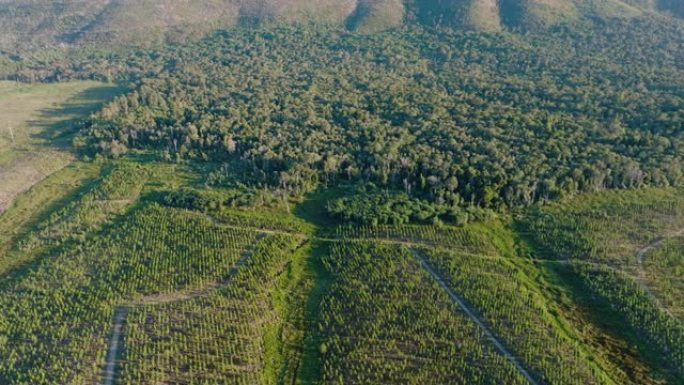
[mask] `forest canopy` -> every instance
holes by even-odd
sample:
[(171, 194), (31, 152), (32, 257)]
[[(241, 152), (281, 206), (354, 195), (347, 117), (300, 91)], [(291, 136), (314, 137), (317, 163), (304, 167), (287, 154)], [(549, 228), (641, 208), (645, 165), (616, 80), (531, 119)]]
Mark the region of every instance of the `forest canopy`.
[[(127, 56), (90, 59), (62, 70), (62, 76), (124, 76), (135, 81), (131, 92), (109, 104), (86, 124), (74, 143), (87, 155), (119, 156), (133, 149), (152, 149), (168, 160), (192, 159), (225, 164), (212, 174), (212, 180), (220, 181), (220, 169), (232, 175), (248, 175), (251, 184), (273, 188), (297, 196), (324, 184), (373, 182), (377, 186), (448, 207), (517, 207), (578, 192), (630, 187), (682, 185), (684, 158), (684, 28), (679, 24), (644, 19), (603, 21), (586, 30), (559, 28), (545, 34), (493, 34), (412, 27), (367, 36), (308, 26), (280, 26), (222, 31), (197, 43)], [(111, 73), (118, 62), (122, 71)]]

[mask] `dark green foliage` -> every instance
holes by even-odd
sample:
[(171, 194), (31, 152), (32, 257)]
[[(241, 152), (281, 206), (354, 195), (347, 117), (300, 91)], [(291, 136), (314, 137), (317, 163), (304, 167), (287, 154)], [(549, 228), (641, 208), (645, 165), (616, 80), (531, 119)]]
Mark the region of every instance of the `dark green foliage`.
[(417, 223), (439, 225), (444, 222), (458, 225), (462, 225), (472, 221), (483, 220), (491, 217), (493, 213), (491, 210), (474, 207), (468, 207), (464, 208), (458, 205), (448, 206), (444, 204), (439, 204), (422, 199), (414, 198), (403, 192), (380, 190), (373, 187), (363, 187), (358, 189), (349, 197), (341, 198), (328, 202), (326, 208), (329, 214), (347, 223), (375, 226), (388, 224), (393, 225), (402, 225), (412, 223)]
[(238, 207), (251, 206), (254, 202), (254, 195), (244, 191), (237, 190), (216, 192), (206, 191), (202, 191), (190, 188), (182, 188), (177, 190), (164, 192), (160, 193), (160, 203), (171, 207), (182, 208), (206, 212), (216, 212), (225, 207)]
[[(457, 31), (412, 29), (370, 36), (340, 35), (324, 29), (278, 28), (224, 32), (193, 46), (161, 51), (144, 66), (159, 69), (139, 82), (135, 91), (112, 102), (82, 130), (82, 142), (87, 150), (113, 154), (129, 148), (155, 148), (171, 159), (191, 158), (226, 162), (225, 176), (246, 175), (245, 183), (275, 188), (286, 194), (300, 195), (323, 182), (333, 184), (342, 180), (367, 181), (448, 207), (471, 204), (484, 207), (521, 206), (583, 191), (682, 184), (684, 107), (681, 63), (677, 53), (684, 51), (682, 26), (645, 20), (613, 21), (582, 30), (562, 29), (546, 34), (530, 34), (524, 41), (508, 35), (465, 34)], [(220, 181), (220, 169), (211, 178)]]
[[(439, 221), (441, 216), (446, 216), (446, 209), (440, 209), (434, 205), (427, 202), (412, 198), (403, 193), (376, 191), (357, 192), (350, 197), (338, 199), (329, 203), (327, 207), (328, 212), (346, 222), (352, 222), (364, 225), (393, 224), (399, 225), (414, 222), (422, 222)], [(458, 215), (459, 209), (455, 207), (454, 216)]]

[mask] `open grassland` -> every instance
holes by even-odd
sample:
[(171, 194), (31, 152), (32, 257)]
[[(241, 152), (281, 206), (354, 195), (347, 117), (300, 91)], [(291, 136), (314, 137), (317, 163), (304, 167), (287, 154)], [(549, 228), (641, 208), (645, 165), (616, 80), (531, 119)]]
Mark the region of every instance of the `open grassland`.
[(27, 85), (19, 85), (13, 82), (0, 82), (0, 181), (0, 214), (10, 206), (17, 195), (25, 191), (42, 179), (65, 166), (72, 160), (72, 156), (66, 149), (71, 140), (71, 135), (79, 119), (85, 118), (102, 104), (121, 91), (117, 86), (94, 82), (74, 82), (55, 84)]

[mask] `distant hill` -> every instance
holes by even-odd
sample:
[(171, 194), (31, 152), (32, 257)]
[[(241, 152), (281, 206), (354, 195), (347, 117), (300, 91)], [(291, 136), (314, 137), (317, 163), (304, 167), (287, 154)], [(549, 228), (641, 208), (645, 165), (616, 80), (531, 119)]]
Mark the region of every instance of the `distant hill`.
[(531, 30), (544, 28), (565, 22), (575, 22), (592, 18), (631, 17), (650, 13), (677, 18), (684, 18), (684, 2), (677, 0), (257, 0), (74, 0), (64, 1), (42, 0), (0, 0), (0, 49), (8, 50), (103, 42), (125, 44), (181, 39), (188, 35), (202, 34), (217, 28), (231, 26), (240, 23), (256, 23), (273, 20), (291, 22), (312, 22), (339, 25), (364, 32), (373, 32), (409, 23), (420, 23), (428, 25), (445, 25), (486, 31), (509, 30)]

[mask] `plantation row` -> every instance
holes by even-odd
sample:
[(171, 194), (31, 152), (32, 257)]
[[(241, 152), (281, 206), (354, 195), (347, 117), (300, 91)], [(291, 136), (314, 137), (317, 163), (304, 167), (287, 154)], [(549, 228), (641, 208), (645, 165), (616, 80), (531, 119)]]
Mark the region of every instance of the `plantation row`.
[(214, 225), (211, 220), (199, 218), (182, 211), (150, 205), (132, 211), (119, 220), (116, 227), (110, 227), (97, 237), (90, 237), (87, 242), (63, 248), (56, 255), (38, 260), (36, 265), (23, 276), (7, 283), (0, 290), (0, 358), (0, 384), (48, 385), (59, 384), (99, 384), (107, 346), (107, 337), (111, 328), (114, 309), (117, 305), (151, 294), (164, 293), (170, 296), (173, 291), (202, 290), (204, 286), (213, 287), (227, 278), (241, 255), (245, 255), (257, 239), (257, 233), (223, 228)]
[(577, 264), (575, 269), (583, 278), (589, 289), (600, 296), (606, 304), (623, 316), (625, 326), (635, 334), (639, 336), (640, 342), (658, 353), (659, 360), (679, 378), (684, 378), (684, 322), (668, 315), (652, 301), (642, 287), (632, 279), (612, 269), (589, 267), (585, 265)]
[(42, 246), (63, 244), (70, 241), (83, 241), (87, 233), (92, 233), (109, 219), (118, 214), (138, 196), (145, 180), (145, 170), (134, 166), (121, 164), (114, 166), (97, 182), (93, 188), (85, 193), (78, 199), (71, 202), (63, 208), (51, 214), (49, 218), (40, 225), (38, 229), (22, 242), (22, 251), (31, 251)]
[(421, 251), (454, 291), (460, 293), (466, 301), (480, 313), (483, 319), (506, 344), (543, 383), (577, 385), (611, 383), (598, 367), (593, 366), (589, 357), (592, 353), (583, 350), (571, 336), (564, 331), (556, 317), (559, 317), (551, 302), (534, 286), (532, 279), (526, 276), (525, 272), (511, 263), (501, 259), (492, 259), (469, 255), (465, 255), (450, 251), (430, 249), (422, 249)]
[(107, 284), (117, 295), (124, 296), (171, 292), (183, 289), (200, 288), (210, 283), (220, 281), (230, 272), (246, 248), (253, 244), (257, 236), (256, 232), (216, 226), (208, 219), (189, 215), (184, 212), (152, 205), (143, 209), (127, 221), (120, 224), (118, 230), (103, 244), (94, 243), (86, 253), (99, 253), (101, 258), (93, 258), (93, 279)]
[[(551, 255), (560, 258), (587, 259), (607, 265), (601, 267), (577, 263), (574, 269), (576, 279), (581, 282), (583, 290), (618, 318), (625, 321), (619, 332), (643, 354), (654, 357), (652, 360), (661, 372), (673, 372), (676, 379), (684, 376), (682, 361), (684, 342), (684, 321), (675, 315), (682, 302), (681, 278), (684, 260), (675, 240), (667, 241), (643, 255), (643, 272), (638, 265), (638, 251), (658, 240), (684, 230), (684, 191), (680, 189), (642, 190), (601, 193), (539, 208), (524, 220), (533, 239)], [(672, 307), (675, 311), (667, 312)]]
[(475, 252), (485, 254), (494, 254), (496, 251), (486, 233), (478, 231), (473, 231), (473, 225), (467, 228), (459, 227), (446, 227), (411, 225), (394, 226), (390, 225), (370, 226), (364, 226), (344, 225), (336, 228), (335, 232), (337, 239), (384, 239), (420, 243), (432, 245), (437, 245), (454, 248), (468, 252)]
[(308, 234), (314, 231), (313, 226), (291, 215), (284, 215), (283, 213), (244, 209), (224, 208), (216, 212), (212, 212), (211, 215), (221, 222), (234, 226), (287, 232)]
[(644, 265), (647, 283), (660, 301), (669, 311), (680, 319), (684, 321), (684, 237), (677, 237), (668, 240), (645, 256)]
[(121, 384), (132, 385), (157, 384), (173, 384), (202, 385), (214, 384), (259, 385), (275, 384), (282, 356), (277, 347), (282, 319), (273, 302), (274, 291), (278, 290), (283, 271), (298, 243), (294, 237), (270, 236), (258, 243), (246, 264), (238, 269), (236, 273), (224, 287), (204, 297), (156, 306), (147, 306), (132, 309), (128, 315), (124, 332), (125, 349), (122, 360)]
[(549, 252), (557, 258), (578, 258), (613, 264), (634, 265), (636, 251), (659, 237), (684, 229), (684, 190), (678, 189), (644, 190), (609, 192), (587, 196), (558, 204), (551, 204), (535, 210), (526, 217), (527, 230), (540, 245), (547, 246)]
[(408, 249), (401, 247), (362, 242), (332, 244), (330, 252), (323, 260), (324, 266), (334, 279), (331, 287), (322, 304), (319, 325), (321, 343), (319, 347), (322, 363), (321, 384), (339, 385), (348, 384), (527, 384), (526, 380), (505, 357), (499, 354), (477, 325), (464, 315), (448, 296), (421, 267)]

